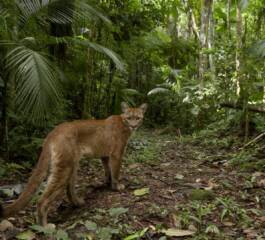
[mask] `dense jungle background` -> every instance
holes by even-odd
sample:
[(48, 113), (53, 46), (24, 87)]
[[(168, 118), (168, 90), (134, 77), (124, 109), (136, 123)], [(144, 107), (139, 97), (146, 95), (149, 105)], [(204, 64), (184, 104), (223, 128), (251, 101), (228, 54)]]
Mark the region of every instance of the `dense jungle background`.
[(77, 189), (88, 203), (80, 209), (73, 209), (64, 197), (49, 217), (51, 225), (47, 227), (36, 226), (34, 212), (39, 193), (33, 199), (31, 205), (16, 216), (3, 220), (0, 224), (0, 239), (123, 239), (127, 240), (140, 239), (265, 239), (265, 123), (264, 119), (265, 107), (265, 0), (259, 0), (96, 0), (0, 0), (0, 196), (5, 205), (17, 198), (38, 159), (45, 136), (59, 123), (76, 119), (102, 119), (121, 112), (121, 102), (126, 102), (131, 106), (138, 106), (144, 102), (149, 103), (143, 126), (131, 137), (124, 159), (121, 179), (127, 188), (122, 192), (113, 192), (100, 186), (103, 180), (103, 170), (98, 160), (82, 161)]

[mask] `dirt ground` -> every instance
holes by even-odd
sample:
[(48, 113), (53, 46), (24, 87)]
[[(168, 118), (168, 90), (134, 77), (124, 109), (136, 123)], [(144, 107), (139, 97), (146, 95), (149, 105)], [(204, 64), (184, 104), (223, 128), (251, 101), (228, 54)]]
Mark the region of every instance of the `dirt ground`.
[[(99, 160), (88, 161), (83, 159), (79, 172), (77, 187), (79, 194), (86, 200), (86, 205), (80, 208), (73, 208), (64, 196), (49, 213), (49, 221), (55, 224), (57, 229), (62, 229), (61, 235), (48, 233), (30, 226), (34, 225), (35, 219), (35, 197), (31, 206), (20, 212), (17, 216), (7, 219), (16, 227), (1, 234), (3, 239), (119, 239), (123, 239), (127, 236), (133, 236), (126, 239), (218, 239), (265, 239), (265, 199), (263, 181), (263, 173), (256, 171), (242, 171), (230, 163), (231, 157), (239, 151), (237, 147), (225, 146), (200, 138), (182, 138), (172, 135), (162, 135), (157, 131), (144, 131), (135, 136), (129, 144), (122, 171), (121, 181), (127, 188), (121, 192), (113, 192), (102, 185), (104, 173)], [(19, 233), (31, 232), (31, 237), (19, 238)], [(0, 183), (19, 181), (16, 179), (8, 180), (3, 178)]]

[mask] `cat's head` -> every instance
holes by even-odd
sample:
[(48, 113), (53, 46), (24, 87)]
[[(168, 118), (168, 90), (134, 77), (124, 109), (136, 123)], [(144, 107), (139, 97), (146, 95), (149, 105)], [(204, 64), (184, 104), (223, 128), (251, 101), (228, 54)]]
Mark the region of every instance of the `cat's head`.
[(126, 126), (128, 126), (131, 131), (134, 130), (135, 130), (140, 126), (142, 122), (144, 117), (144, 113), (146, 112), (147, 108), (147, 104), (145, 103), (141, 105), (141, 106), (137, 108), (133, 108), (129, 107), (127, 103), (123, 102), (121, 104), (122, 113), (121, 116), (123, 121)]

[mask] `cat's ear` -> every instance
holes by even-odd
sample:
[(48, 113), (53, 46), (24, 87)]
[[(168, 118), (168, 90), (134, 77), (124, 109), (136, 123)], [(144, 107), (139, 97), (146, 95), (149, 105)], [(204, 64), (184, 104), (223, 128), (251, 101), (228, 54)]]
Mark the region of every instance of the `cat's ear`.
[(128, 109), (129, 107), (127, 103), (126, 102), (122, 102), (121, 105), (121, 109), (124, 114)]
[(143, 113), (145, 113), (147, 109), (148, 105), (147, 103), (143, 103), (139, 108), (141, 109)]

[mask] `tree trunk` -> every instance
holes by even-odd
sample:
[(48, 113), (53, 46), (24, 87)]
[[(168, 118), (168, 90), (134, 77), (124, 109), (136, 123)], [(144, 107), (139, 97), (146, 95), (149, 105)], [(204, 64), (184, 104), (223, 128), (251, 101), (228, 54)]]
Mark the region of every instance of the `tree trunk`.
[(229, 39), (231, 39), (231, 24), (230, 19), (231, 5), (231, 0), (228, 0), (227, 3), (227, 31)]
[(213, 0), (201, 0), (201, 18), (200, 37), (200, 44), (199, 63), (199, 77), (201, 86), (205, 85), (204, 84), (205, 74), (208, 68), (209, 63), (207, 54), (205, 52), (206, 49), (208, 49), (208, 43), (210, 19), (210, 14), (212, 10), (212, 8)]
[[(209, 19), (209, 25), (208, 32), (209, 30), (208, 37), (208, 49), (211, 50), (214, 48), (214, 25), (215, 27), (213, 13), (214, 6), (213, 1), (211, 5), (208, 9)], [(214, 57), (212, 53), (210, 53), (209, 56), (209, 64), (211, 73), (211, 77), (213, 81), (215, 78), (215, 64)]]
[(243, 27), (242, 16), (240, 2), (239, 0), (237, 3), (237, 11), (236, 40), (236, 75), (237, 93), (239, 97), (238, 100), (238, 104), (242, 105), (243, 107), (243, 111), (241, 121), (242, 131), (244, 132), (245, 140), (246, 141), (247, 141), (249, 133), (249, 121), (248, 104), (248, 100), (249, 96), (247, 86), (246, 77), (244, 77), (242, 70), (242, 63), (243, 55), (242, 57), (243, 43)]
[(241, 70), (241, 59), (242, 41), (242, 18), (241, 9), (238, 0), (237, 7), (237, 15), (236, 34), (236, 79), (237, 89), (237, 93), (239, 96), (240, 101), (244, 100), (240, 98), (244, 98), (243, 94)]
[(192, 9), (190, 7), (190, 11), (189, 9), (191, 16), (191, 22), (193, 31), (196, 38), (197, 39), (199, 40), (200, 39), (200, 35), (198, 29), (198, 28), (194, 14)]

